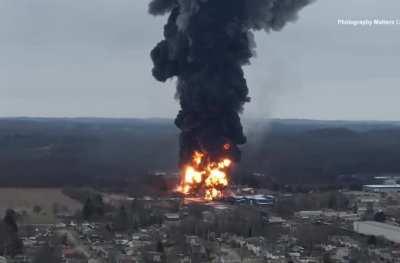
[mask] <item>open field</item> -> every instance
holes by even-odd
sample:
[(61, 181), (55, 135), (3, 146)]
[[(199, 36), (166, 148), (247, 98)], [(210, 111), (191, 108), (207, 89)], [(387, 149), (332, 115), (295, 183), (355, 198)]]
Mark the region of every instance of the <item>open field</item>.
[[(60, 188), (0, 188), (0, 216), (3, 216), (6, 209), (11, 208), (21, 214), (26, 215), (21, 218), (22, 223), (53, 223), (55, 220), (54, 212), (58, 210), (60, 212), (74, 212), (81, 208), (81, 204), (75, 200), (74, 200), (63, 194)], [(39, 207), (34, 211), (34, 206)]]

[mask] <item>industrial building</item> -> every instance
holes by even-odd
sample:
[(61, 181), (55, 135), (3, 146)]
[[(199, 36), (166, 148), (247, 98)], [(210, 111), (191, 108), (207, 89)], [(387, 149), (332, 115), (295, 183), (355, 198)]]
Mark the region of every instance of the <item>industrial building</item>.
[(375, 180), (376, 184), (385, 184), (383, 185), (397, 184), (398, 181), (400, 181), (400, 175), (398, 174), (385, 174), (381, 176), (375, 176), (374, 178), (374, 182)]
[(389, 185), (364, 185), (363, 188), (364, 191), (373, 192), (400, 192), (400, 184), (391, 184)]
[(233, 203), (240, 204), (246, 204), (263, 206), (266, 205), (273, 205), (275, 200), (274, 196), (268, 195), (262, 195), (258, 194), (258, 195), (235, 196), (233, 196), (230, 198)]
[(353, 223), (354, 231), (360, 234), (367, 235), (378, 236), (382, 236), (388, 240), (389, 240), (396, 243), (400, 243), (400, 227), (384, 223), (377, 222), (373, 221), (359, 221)]

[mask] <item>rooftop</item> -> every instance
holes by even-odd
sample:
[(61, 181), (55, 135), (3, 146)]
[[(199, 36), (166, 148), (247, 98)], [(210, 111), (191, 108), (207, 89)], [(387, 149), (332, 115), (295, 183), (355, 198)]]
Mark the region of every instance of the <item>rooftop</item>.
[(375, 188), (400, 188), (400, 184), (391, 184), (387, 185), (364, 185), (364, 187)]
[(180, 219), (180, 215), (176, 213), (166, 213), (165, 216), (166, 219), (169, 220), (178, 220)]
[(361, 221), (356, 223), (361, 224), (368, 225), (372, 226), (377, 227), (384, 229), (390, 230), (391, 231), (400, 232), (400, 227), (385, 223), (378, 222), (374, 221)]

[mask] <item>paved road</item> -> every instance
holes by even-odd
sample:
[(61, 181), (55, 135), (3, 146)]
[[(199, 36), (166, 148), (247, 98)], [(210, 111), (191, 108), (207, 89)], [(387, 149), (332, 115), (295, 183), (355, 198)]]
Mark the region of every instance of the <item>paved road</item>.
[(63, 230), (58, 230), (59, 235), (66, 235), (69, 242), (81, 253), (88, 259), (89, 259), (90, 263), (104, 263), (105, 261), (95, 255), (93, 255), (91, 251), (87, 245), (85, 245), (83, 241), (79, 239), (79, 236), (77, 232), (73, 230), (69, 229), (61, 229)]

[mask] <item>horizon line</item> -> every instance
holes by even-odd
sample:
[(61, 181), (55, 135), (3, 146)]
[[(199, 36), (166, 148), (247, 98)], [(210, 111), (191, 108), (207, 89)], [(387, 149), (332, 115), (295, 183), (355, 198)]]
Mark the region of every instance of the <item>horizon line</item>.
[[(94, 116), (0, 116), (0, 120), (13, 119), (60, 119), (58, 120), (67, 119), (75, 120), (90, 119), (97, 119), (102, 120), (100, 119), (107, 120), (105, 119), (114, 120), (174, 120), (174, 117), (116, 117)], [(332, 119), (326, 118), (328, 119), (315, 118), (303, 117), (305, 118), (291, 117), (284, 118), (280, 117), (274, 117), (270, 118), (264, 117), (242, 117), (241, 119), (245, 121), (248, 120), (278, 121), (313, 121), (336, 122), (400, 122), (400, 120), (386, 119), (381, 120), (375, 119)]]

